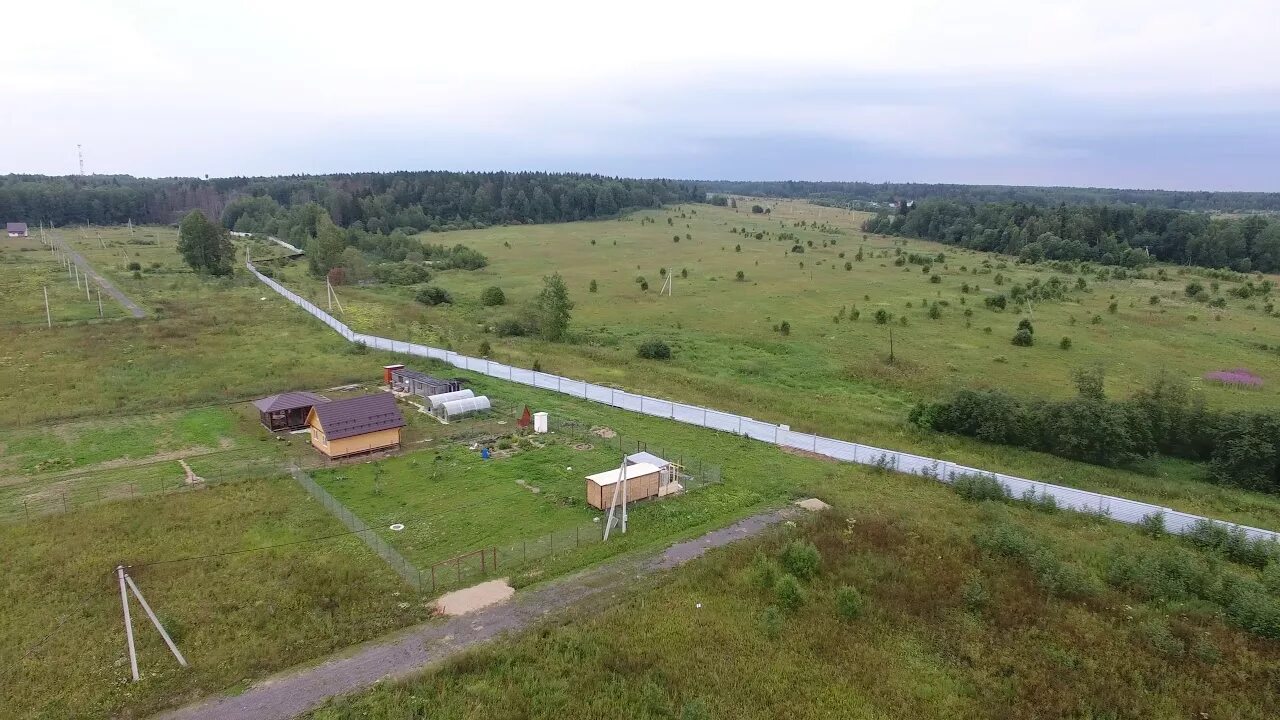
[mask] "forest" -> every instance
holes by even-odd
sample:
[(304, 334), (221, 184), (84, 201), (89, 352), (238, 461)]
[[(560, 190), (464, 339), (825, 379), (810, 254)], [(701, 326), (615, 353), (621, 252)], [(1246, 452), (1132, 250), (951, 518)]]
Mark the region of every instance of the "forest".
[(938, 241), (947, 244), (1014, 255), (1032, 263), (1042, 260), (1088, 260), (1136, 268), (1153, 259), (1178, 264), (1230, 269), (1240, 272), (1274, 272), (1280, 270), (1280, 221), (1259, 214), (1235, 218), (1212, 218), (1208, 214), (1166, 209), (1115, 205), (1042, 206), (1019, 202), (977, 204), (945, 200), (928, 200), (917, 203), (902, 203), (894, 213), (881, 212), (864, 223), (865, 231)]
[(570, 173), (426, 171), (342, 174), (310, 176), (150, 179), (119, 175), (70, 176), (0, 175), (0, 217), (32, 223), (74, 224), (174, 223), (191, 210), (202, 210), (209, 218), (220, 218), (229, 229), (265, 232), (268, 222), (293, 208), (315, 203), (325, 208), (336, 224), (384, 234), (400, 227), (410, 232), (480, 227), (496, 224), (559, 222), (611, 216), (630, 208), (655, 207), (665, 203), (700, 200), (706, 196), (695, 183), (669, 180), (643, 180)]
[(816, 203), (865, 209), (868, 202), (881, 204), (932, 199), (951, 200), (964, 203), (1022, 203), (1042, 206), (1112, 204), (1134, 205), (1151, 208), (1219, 212), (1280, 211), (1280, 193), (1258, 192), (1225, 192), (989, 185), (796, 181), (700, 181), (699, 185), (711, 192), (770, 197), (805, 199)]

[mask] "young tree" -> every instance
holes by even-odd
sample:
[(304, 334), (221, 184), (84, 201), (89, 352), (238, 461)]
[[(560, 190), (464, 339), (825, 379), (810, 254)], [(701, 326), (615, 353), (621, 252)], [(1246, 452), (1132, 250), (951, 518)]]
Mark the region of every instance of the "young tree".
[(346, 247), (345, 237), (342, 229), (337, 227), (326, 215), (321, 215), (317, 223), (317, 235), (307, 243), (306, 249), (310, 271), (316, 277), (323, 276), (333, 267), (340, 265), (342, 261), (342, 255)]
[(179, 226), (180, 237), (178, 249), (185, 262), (196, 272), (219, 276), (231, 275), (234, 262), (235, 250), (225, 230), (214, 224), (199, 210), (194, 210), (184, 217)]
[(535, 300), (532, 310), (534, 325), (542, 338), (549, 341), (557, 342), (565, 338), (571, 317), (571, 313), (574, 303), (570, 300), (566, 284), (558, 272), (544, 278), (544, 287)]

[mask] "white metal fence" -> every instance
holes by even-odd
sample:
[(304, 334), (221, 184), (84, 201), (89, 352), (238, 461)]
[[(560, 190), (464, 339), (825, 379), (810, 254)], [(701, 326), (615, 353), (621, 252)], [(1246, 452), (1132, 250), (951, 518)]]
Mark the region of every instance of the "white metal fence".
[(632, 393), (551, 374), (519, 368), (480, 358), (468, 357), (457, 352), (358, 333), (308, 301), (257, 271), (250, 263), (247, 268), (264, 283), (350, 340), (373, 348), (439, 360), (460, 368), (508, 381), (549, 390), (635, 412), (735, 434), (777, 445), (812, 452), (826, 457), (929, 477), (946, 483), (961, 475), (985, 475), (999, 480), (1015, 498), (1031, 492), (1038, 496), (1052, 496), (1060, 507), (1084, 512), (1101, 513), (1121, 522), (1136, 523), (1146, 516), (1163, 513), (1166, 527), (1171, 532), (1187, 532), (1196, 522), (1207, 519), (1231, 529), (1241, 529), (1252, 539), (1280, 541), (1280, 533), (1224, 521), (1209, 519), (1148, 503), (1040, 482), (926, 457), (799, 432), (774, 424), (743, 416)]

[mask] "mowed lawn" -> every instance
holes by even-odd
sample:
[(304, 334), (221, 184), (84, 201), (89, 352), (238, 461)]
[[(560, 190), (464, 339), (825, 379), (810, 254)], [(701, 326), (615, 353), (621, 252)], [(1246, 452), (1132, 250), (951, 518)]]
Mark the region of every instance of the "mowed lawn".
[[(348, 536), (312, 543), (298, 541), (342, 533), (345, 529), (287, 477), (234, 483), (185, 494), (103, 504), (30, 522), (0, 524), (0, 556), (6, 560), (0, 587), (0, 670), (4, 692), (0, 694), (0, 718), (138, 717), (324, 654), (430, 616), (428, 606), (356, 538)], [(191, 664), (181, 670), (135, 602), (132, 609), (143, 682), (130, 683), (119, 591), (112, 571), (118, 563), (137, 566), (131, 573)], [(282, 544), (278, 548), (188, 561), (164, 562)]]

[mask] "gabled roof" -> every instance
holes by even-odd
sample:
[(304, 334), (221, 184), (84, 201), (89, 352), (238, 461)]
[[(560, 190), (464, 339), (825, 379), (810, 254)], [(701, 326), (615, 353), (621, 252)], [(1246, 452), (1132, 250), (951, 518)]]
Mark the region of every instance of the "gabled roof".
[(326, 398), (309, 392), (295, 391), (274, 395), (254, 401), (253, 405), (262, 412), (278, 412), (308, 407), (318, 404), (328, 402)]
[(374, 394), (316, 404), (313, 408), (317, 422), (328, 440), (335, 440), (405, 426), (405, 422), (396, 403), (395, 397), (389, 393), (376, 393)]
[[(657, 473), (661, 470), (653, 465), (646, 463), (638, 463), (625, 466), (625, 479), (629, 480), (643, 476)], [(617, 468), (586, 476), (586, 479), (598, 485), (603, 486), (613, 485), (621, 479)]]
[(634, 464), (647, 463), (658, 467), (662, 467), (670, 464), (668, 461), (653, 454), (646, 451), (641, 451), (627, 456), (626, 459), (629, 464)]
[(26, 223), (18, 222), (11, 222), (6, 224), (6, 232), (28, 232), (28, 227)]

